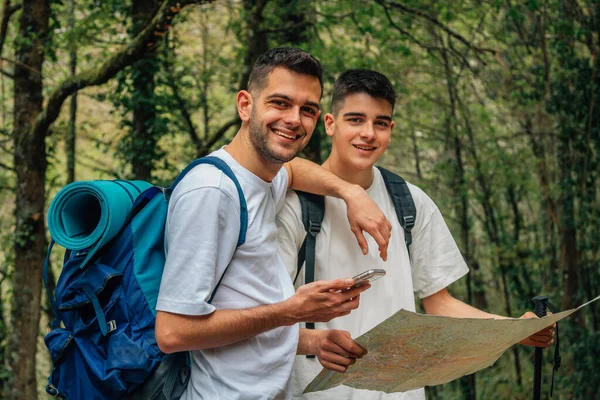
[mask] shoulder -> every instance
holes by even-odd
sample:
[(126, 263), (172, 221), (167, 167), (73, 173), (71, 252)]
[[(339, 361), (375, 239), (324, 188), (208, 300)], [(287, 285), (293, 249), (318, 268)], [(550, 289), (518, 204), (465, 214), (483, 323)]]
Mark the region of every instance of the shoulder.
[(290, 189), (286, 191), (284, 201), (282, 206), (278, 212), (277, 216), (277, 220), (285, 222), (291, 225), (297, 224), (299, 221), (301, 225), (302, 214), (300, 200), (298, 195), (295, 191)]
[(282, 167), (273, 180), (271, 184), (272, 191), (273, 193), (277, 211), (279, 212), (285, 200), (286, 192), (288, 188), (289, 177), (286, 169)]
[(286, 193), (285, 200), (276, 217), (276, 223), (278, 230), (278, 250), (280, 255), (286, 266), (291, 271), (296, 267), (297, 261), (297, 253), (301, 246), (306, 234), (302, 220), (302, 212), (299, 198), (296, 192), (290, 189)]
[(188, 201), (195, 199), (199, 199), (206, 196), (200, 196), (201, 193), (210, 193), (209, 198), (217, 203), (221, 199), (230, 199), (234, 204), (239, 204), (239, 197), (235, 183), (224, 173), (215, 166), (207, 164), (200, 164), (192, 169), (179, 183), (173, 192), (170, 203), (174, 205), (183, 200)]
[(289, 177), (286, 169), (282, 167), (274, 178), (273, 181), (273, 185), (275, 185), (279, 188), (282, 188), (287, 189), (288, 185)]
[[(426, 224), (434, 213), (438, 211), (436, 204), (426, 192), (418, 186), (402, 178), (405, 180), (407, 187), (409, 191), (416, 210), (416, 226)], [(385, 183), (383, 176), (378, 168), (375, 168), (377, 177), (376, 182), (381, 186), (377, 189), (388, 191), (385, 187)]]
[(421, 221), (429, 221), (432, 215), (439, 211), (438, 207), (432, 199), (424, 190), (417, 186), (411, 183), (407, 182), (407, 184), (417, 211), (417, 219), (421, 219)]

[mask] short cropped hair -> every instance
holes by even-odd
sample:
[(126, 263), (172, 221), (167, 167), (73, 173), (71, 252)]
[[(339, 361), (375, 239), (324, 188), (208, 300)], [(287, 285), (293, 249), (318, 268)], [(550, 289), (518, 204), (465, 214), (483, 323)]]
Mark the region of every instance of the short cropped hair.
[(345, 97), (353, 94), (364, 93), (372, 97), (384, 99), (392, 106), (393, 111), (396, 99), (396, 93), (391, 83), (386, 76), (376, 71), (364, 69), (351, 69), (342, 73), (335, 82), (333, 90), (330, 110), (333, 115), (337, 115)]
[(283, 67), (293, 72), (318, 78), (321, 88), (321, 95), (323, 91), (323, 74), (321, 64), (317, 59), (310, 54), (298, 48), (284, 47), (279, 48), (274, 48), (266, 52), (259, 56), (255, 63), (249, 78), (248, 87), (248, 91), (255, 90), (261, 91), (265, 86), (269, 75), (276, 67)]

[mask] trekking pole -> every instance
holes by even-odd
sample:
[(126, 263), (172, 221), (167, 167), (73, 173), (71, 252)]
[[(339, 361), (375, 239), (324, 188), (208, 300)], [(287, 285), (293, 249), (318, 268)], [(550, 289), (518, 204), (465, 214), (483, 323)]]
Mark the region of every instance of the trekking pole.
[[(533, 400), (541, 400), (541, 384), (542, 362), (542, 348), (536, 347), (535, 352), (535, 362), (534, 377)], [(534, 313), (540, 318), (547, 315), (547, 310), (546, 310), (548, 298), (545, 296), (537, 296), (532, 299), (534, 303)]]

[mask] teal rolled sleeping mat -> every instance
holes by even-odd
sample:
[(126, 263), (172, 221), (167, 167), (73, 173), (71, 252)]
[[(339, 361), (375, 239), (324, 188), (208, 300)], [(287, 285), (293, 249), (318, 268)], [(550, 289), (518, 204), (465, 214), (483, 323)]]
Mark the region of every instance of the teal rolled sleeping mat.
[(89, 249), (87, 256), (81, 266), (82, 267), (91, 259), (97, 250), (114, 238), (124, 225), (130, 213), (135, 200), (139, 194), (153, 185), (143, 181), (103, 181), (99, 180), (75, 182), (64, 187), (53, 200), (48, 211), (48, 225), (50, 233), (54, 241), (64, 247), (75, 251)]

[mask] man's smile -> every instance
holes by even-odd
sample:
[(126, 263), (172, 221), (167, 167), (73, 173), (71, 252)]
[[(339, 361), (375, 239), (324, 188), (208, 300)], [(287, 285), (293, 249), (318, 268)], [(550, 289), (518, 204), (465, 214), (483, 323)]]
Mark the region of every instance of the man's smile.
[(289, 140), (294, 141), (303, 137), (304, 135), (305, 134), (294, 133), (296, 132), (287, 129), (281, 128), (269, 127), (270, 130), (276, 135)]
[(352, 146), (360, 150), (367, 151), (373, 151), (377, 149), (377, 147), (373, 146), (364, 145), (358, 144), (352, 144)]

